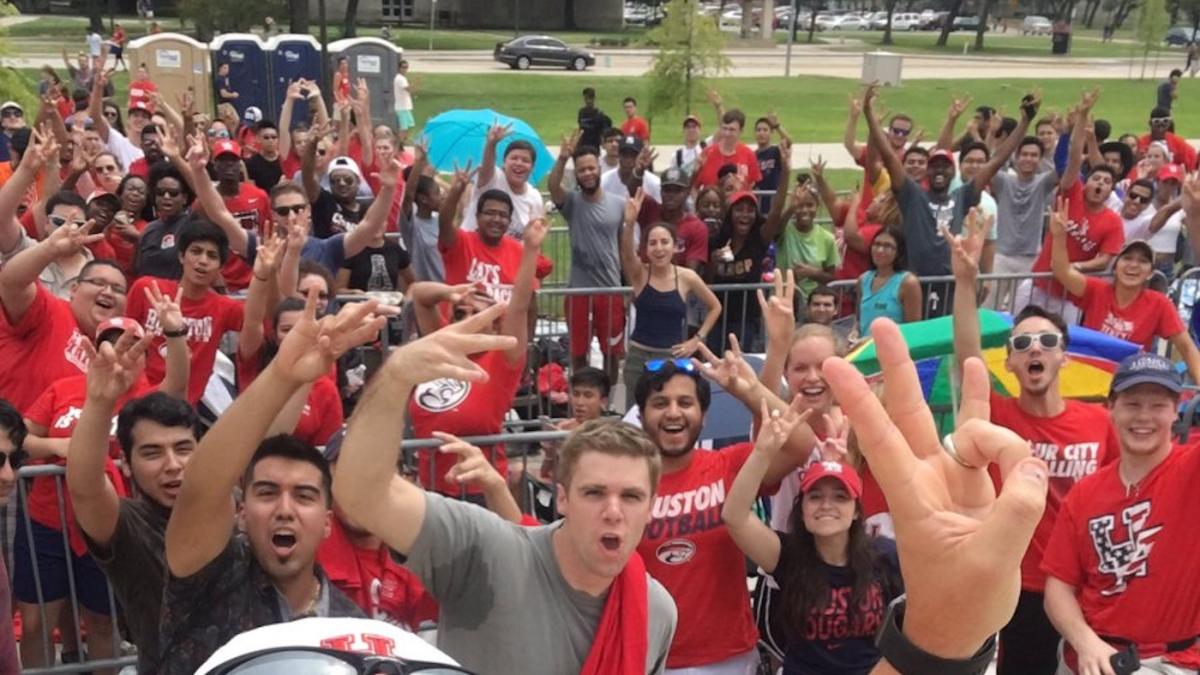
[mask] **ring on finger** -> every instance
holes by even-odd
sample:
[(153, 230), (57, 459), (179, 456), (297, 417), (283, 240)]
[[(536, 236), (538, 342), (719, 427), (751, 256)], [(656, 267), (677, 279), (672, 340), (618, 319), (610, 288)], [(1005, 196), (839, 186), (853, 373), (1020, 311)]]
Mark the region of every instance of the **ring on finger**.
[(953, 439), (953, 434), (947, 434), (942, 441), (942, 446), (945, 451), (956, 463), (965, 468), (970, 469), (976, 469), (980, 468), (965, 461), (959, 456), (956, 450)]

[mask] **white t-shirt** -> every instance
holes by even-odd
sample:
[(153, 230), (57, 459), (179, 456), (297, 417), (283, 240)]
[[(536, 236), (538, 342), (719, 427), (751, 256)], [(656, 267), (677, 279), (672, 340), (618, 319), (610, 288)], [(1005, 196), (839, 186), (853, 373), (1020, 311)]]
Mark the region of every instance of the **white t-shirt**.
[(1149, 238), (1148, 243), (1156, 254), (1168, 253), (1173, 255), (1176, 251), (1185, 211), (1180, 210), (1169, 217), (1163, 227)]
[(108, 138), (106, 143), (108, 151), (116, 155), (121, 164), (124, 169), (128, 170), (132, 163), (144, 157), (143, 151), (137, 147), (125, 136), (120, 132), (114, 128), (110, 127)]
[(546, 208), (541, 195), (536, 188), (526, 183), (522, 194), (514, 193), (510, 187), (501, 168), (497, 166), (489, 183), (482, 186), (475, 186), (465, 212), (461, 229), (466, 232), (478, 229), (475, 215), (478, 196), (490, 189), (498, 189), (508, 193), (513, 202), (514, 211), (507, 234), (520, 240), (529, 221), (535, 218), (544, 217)]
[[(602, 173), (600, 184), (602, 190), (609, 194), (619, 195), (623, 198), (629, 195), (629, 190), (619, 177), (619, 169), (612, 169)], [(644, 194), (658, 203), (662, 204), (661, 187), (661, 181), (657, 175), (648, 171), (643, 174), (642, 185)]]
[(413, 109), (412, 98), (409, 89), (409, 83), (406, 77), (402, 74), (397, 73), (393, 79), (394, 97), (394, 108), (396, 111), (409, 110)]
[(1151, 237), (1149, 230), (1149, 224), (1156, 212), (1156, 208), (1152, 205), (1148, 205), (1138, 216), (1132, 219), (1126, 219), (1122, 217), (1126, 241), (1139, 240), (1144, 240), (1149, 241)]
[(102, 39), (99, 33), (93, 31), (88, 33), (86, 39), (88, 49), (90, 57), (98, 57), (101, 55)]

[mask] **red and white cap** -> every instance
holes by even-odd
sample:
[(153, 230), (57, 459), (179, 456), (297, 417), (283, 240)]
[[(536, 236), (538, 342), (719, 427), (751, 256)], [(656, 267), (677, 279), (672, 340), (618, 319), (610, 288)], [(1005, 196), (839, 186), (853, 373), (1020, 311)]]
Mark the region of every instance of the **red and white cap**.
[(153, 114), (154, 110), (152, 103), (142, 97), (131, 101), (130, 102), (128, 110), (133, 111), (138, 110)]
[(1157, 174), (1156, 179), (1161, 182), (1168, 180), (1173, 180), (1182, 183), (1184, 178), (1184, 173), (1179, 164), (1169, 163), (1161, 166)]
[(949, 150), (942, 149), (933, 151), (929, 154), (928, 163), (932, 164), (935, 159), (942, 159), (948, 161), (953, 167), (955, 164), (955, 160), (953, 155)]
[(213, 144), (212, 149), (212, 155), (214, 159), (225, 154), (232, 154), (241, 159), (241, 150), (239, 144), (235, 141), (228, 139), (222, 139)]
[(801, 481), (801, 492), (807, 492), (819, 481), (826, 478), (833, 478), (840, 482), (856, 500), (862, 496), (862, 482), (860, 476), (850, 465), (832, 461), (824, 461), (810, 465), (805, 471)]
[(144, 330), (140, 323), (133, 319), (128, 317), (113, 317), (102, 322), (98, 325), (95, 336), (98, 341), (105, 333), (112, 331), (119, 331), (123, 333), (130, 330), (137, 339), (144, 337)]

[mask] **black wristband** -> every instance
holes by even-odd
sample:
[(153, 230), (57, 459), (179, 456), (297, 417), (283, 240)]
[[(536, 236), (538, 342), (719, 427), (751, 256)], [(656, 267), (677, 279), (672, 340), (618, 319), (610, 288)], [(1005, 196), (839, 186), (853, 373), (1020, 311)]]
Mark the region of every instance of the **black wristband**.
[(188, 329), (186, 327), (176, 331), (172, 331), (164, 330), (162, 334), (166, 338), (172, 338), (187, 337), (188, 333)]
[(996, 648), (996, 636), (992, 635), (975, 655), (968, 659), (947, 659), (929, 654), (910, 642), (901, 629), (906, 597), (902, 595), (890, 603), (884, 623), (876, 637), (876, 645), (884, 659), (897, 671), (903, 675), (980, 675), (986, 671), (990, 664)]

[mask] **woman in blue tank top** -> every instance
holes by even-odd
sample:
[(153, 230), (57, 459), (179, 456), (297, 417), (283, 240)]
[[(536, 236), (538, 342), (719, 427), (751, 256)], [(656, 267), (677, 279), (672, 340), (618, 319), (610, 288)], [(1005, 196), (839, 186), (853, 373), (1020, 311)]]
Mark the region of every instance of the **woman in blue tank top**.
[[(621, 232), (620, 249), (623, 273), (633, 289), (633, 304), (636, 314), (623, 370), (627, 408), (634, 402), (633, 391), (647, 361), (659, 358), (686, 358), (696, 352), (720, 317), (721, 306), (717, 298), (697, 273), (688, 268), (672, 264), (676, 249), (676, 232), (668, 223), (653, 224), (645, 233), (647, 263), (639, 258), (634, 243), (634, 228), (638, 227), (637, 218), (644, 196), (640, 188), (638, 194), (626, 201), (624, 224)], [(705, 305), (707, 312), (703, 323), (693, 337), (687, 337), (687, 298), (694, 295)]]
[(870, 269), (861, 275), (858, 282), (859, 294), (858, 329), (861, 337), (868, 337), (871, 322), (880, 317), (889, 318), (899, 323), (921, 320), (921, 288), (916, 275), (905, 271), (905, 242), (903, 232), (896, 226), (890, 225), (877, 233), (870, 246)]

